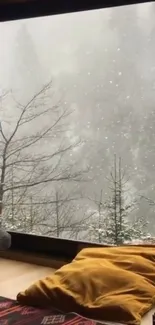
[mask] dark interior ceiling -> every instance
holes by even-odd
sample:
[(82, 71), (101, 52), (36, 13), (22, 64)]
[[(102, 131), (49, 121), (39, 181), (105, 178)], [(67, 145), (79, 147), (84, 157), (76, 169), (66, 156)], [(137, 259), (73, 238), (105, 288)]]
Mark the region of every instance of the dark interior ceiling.
[(51, 0), (0, 0), (0, 21), (19, 19), (26, 18), (41, 16), (57, 14), (73, 12), (87, 10), (96, 9), (124, 5), (135, 4), (133, 3), (151, 2), (149, 1), (123, 0), (79, 0)]

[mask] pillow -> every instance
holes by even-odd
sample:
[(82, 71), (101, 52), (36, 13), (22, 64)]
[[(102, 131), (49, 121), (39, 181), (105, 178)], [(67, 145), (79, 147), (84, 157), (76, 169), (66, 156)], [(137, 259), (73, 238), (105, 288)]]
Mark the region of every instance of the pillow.
[(155, 264), (153, 256), (155, 256), (155, 251), (153, 248), (141, 247), (118, 248), (114, 247), (112, 248), (95, 248), (85, 249), (79, 253), (72, 263), (65, 265), (50, 276), (37, 282), (31, 286), (24, 292), (18, 294), (17, 299), (19, 303), (40, 307), (48, 307), (52, 306), (65, 312), (75, 312), (89, 318), (105, 321), (118, 322), (133, 325), (139, 325), (144, 314), (151, 309), (155, 302)]

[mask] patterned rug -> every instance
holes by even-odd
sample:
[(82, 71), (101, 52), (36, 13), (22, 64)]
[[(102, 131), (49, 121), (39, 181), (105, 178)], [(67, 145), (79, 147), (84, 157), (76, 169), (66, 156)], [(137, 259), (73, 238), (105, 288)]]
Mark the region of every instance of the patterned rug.
[(65, 314), (60, 313), (55, 310), (51, 308), (50, 310), (40, 309), (24, 306), (19, 305), (16, 301), (12, 300), (2, 297), (0, 297), (0, 325), (27, 325), (25, 324), (34, 325), (54, 325), (58, 324), (63, 325), (101, 325), (101, 323), (90, 320), (73, 313)]

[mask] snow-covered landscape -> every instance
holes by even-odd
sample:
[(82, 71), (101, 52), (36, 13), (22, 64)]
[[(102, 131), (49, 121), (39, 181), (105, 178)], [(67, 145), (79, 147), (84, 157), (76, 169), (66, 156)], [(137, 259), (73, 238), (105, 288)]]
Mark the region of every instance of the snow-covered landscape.
[(39, 18), (0, 23), (0, 176), (0, 216), (2, 224), (7, 230), (63, 238), (95, 242), (113, 245), (141, 243), (155, 243), (155, 71), (155, 3), (144, 4)]

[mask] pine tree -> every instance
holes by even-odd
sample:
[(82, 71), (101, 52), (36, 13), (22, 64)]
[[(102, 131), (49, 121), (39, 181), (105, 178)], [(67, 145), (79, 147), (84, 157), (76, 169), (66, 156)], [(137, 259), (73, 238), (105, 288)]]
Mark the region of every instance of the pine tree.
[[(110, 177), (108, 180), (110, 184), (109, 186), (111, 194), (109, 200), (104, 203), (102, 197), (100, 197), (100, 200), (95, 202), (97, 206), (97, 211), (95, 217), (95, 222), (89, 227), (91, 231), (94, 235), (94, 239), (102, 243), (110, 244), (115, 245), (121, 245), (125, 243), (130, 243), (138, 239), (143, 239), (148, 236), (147, 229), (147, 221), (142, 217), (136, 218), (134, 222), (131, 222), (130, 219), (131, 212), (135, 209), (136, 202), (132, 201), (128, 204), (125, 194), (125, 187), (127, 182), (124, 175), (121, 164), (122, 164), (121, 158), (119, 158), (118, 166), (117, 163), (116, 154), (114, 157), (114, 165), (113, 169), (110, 173)], [(96, 219), (100, 220), (99, 223), (97, 221), (96, 223)]]

